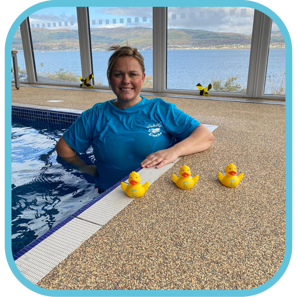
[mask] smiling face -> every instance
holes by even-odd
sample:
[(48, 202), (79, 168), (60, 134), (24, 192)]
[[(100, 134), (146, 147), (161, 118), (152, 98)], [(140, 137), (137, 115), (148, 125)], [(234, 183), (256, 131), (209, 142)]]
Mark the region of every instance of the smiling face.
[(130, 107), (140, 102), (141, 100), (140, 94), (141, 88), (144, 82), (145, 76), (139, 63), (134, 57), (126, 56), (118, 57), (111, 72), (109, 83), (113, 91), (117, 97), (117, 107), (121, 108), (125, 108)]

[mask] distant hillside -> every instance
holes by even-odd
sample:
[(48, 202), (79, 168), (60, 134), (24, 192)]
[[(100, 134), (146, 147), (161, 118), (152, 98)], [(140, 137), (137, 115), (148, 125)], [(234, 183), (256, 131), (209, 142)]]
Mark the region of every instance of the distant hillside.
[[(168, 32), (168, 49), (214, 48), (218, 49), (225, 48), (250, 48), (251, 36), (243, 34), (233, 33), (221, 33), (202, 30), (170, 29)], [(92, 50), (107, 50), (108, 47), (114, 44), (119, 44), (124, 45), (128, 42), (141, 50), (152, 49), (152, 29), (142, 28), (138, 27), (134, 28), (103, 28), (91, 29)], [(34, 50), (46, 51), (59, 50), (79, 50), (78, 35), (78, 30), (59, 29), (51, 30), (39, 28), (37, 29), (31, 29), (33, 42)], [(271, 47), (284, 47), (284, 41), (281, 32), (272, 32)], [(22, 49), (21, 39), (19, 29), (13, 40), (13, 49), (18, 50)]]
[(272, 31), (271, 34), (271, 42), (274, 43), (284, 43), (284, 41), (282, 33), (279, 31)]
[(238, 45), (249, 46), (251, 42), (251, 37), (243, 34), (227, 33), (220, 33), (208, 31), (200, 30), (186, 30), (176, 29), (174, 30), (168, 30), (168, 44), (169, 48), (180, 48), (178, 47), (197, 48), (220, 47), (232, 45)]
[(140, 49), (152, 49), (152, 29), (143, 28), (139, 27), (133, 28), (111, 28), (93, 29), (91, 30), (92, 50), (105, 50), (109, 47), (114, 44), (126, 45), (126, 40), (130, 44)]

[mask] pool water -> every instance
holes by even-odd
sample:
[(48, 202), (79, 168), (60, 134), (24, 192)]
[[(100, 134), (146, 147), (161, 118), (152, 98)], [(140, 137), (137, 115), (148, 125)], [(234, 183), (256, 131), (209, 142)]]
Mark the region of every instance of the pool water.
[[(26, 120), (13, 119), (11, 143), (12, 158), (12, 250), (14, 255), (29, 244), (75, 212), (93, 199), (98, 196), (98, 192), (95, 187), (94, 178), (78, 171), (58, 157), (55, 149), (55, 145), (64, 132), (68, 127), (57, 126), (46, 123), (38, 123)], [(89, 164), (95, 163), (91, 148), (86, 153), (81, 156), (84, 161)]]

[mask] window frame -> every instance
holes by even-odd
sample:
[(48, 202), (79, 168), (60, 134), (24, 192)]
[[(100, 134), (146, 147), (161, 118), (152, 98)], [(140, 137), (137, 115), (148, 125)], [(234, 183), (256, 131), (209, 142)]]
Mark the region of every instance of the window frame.
[[(285, 100), (286, 95), (274, 95), (264, 94), (270, 41), (272, 21), (267, 15), (255, 9), (252, 35), (247, 87), (247, 93), (227, 92), (218, 92), (212, 91), (210, 95), (218, 97), (229, 97), (252, 98), (266, 99)], [(167, 88), (167, 7), (152, 7), (153, 23), (153, 89), (143, 88), (142, 92), (179, 94), (188, 95), (197, 95), (197, 91), (193, 90), (175, 90)], [(82, 76), (88, 75), (93, 72), (89, 12), (89, 7), (77, 7), (77, 13), (80, 51), (82, 71)], [(23, 83), (34, 84), (68, 86), (73, 87), (73, 84), (45, 83), (38, 82), (37, 78), (29, 19), (28, 16), (21, 25), (21, 34), (28, 81)], [(93, 89), (109, 89), (109, 87), (96, 85)]]
[(28, 82), (25, 83), (32, 84), (37, 83), (37, 74), (36, 70), (34, 54), (33, 45), (30, 26), (29, 20), (29, 16), (21, 23), (20, 28), (22, 43), (25, 62), (28, 81)]

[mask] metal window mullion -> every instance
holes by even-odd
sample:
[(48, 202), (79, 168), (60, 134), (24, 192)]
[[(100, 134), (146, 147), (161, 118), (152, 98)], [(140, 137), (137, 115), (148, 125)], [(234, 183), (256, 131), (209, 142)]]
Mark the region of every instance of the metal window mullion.
[[(78, 32), (79, 38), (80, 54), (81, 60), (82, 78), (85, 79), (91, 74), (93, 74), (92, 52), (91, 45), (90, 29), (89, 20), (89, 14), (88, 7), (77, 7), (77, 12)], [(94, 85), (94, 80), (93, 78), (90, 82)]]
[(257, 98), (262, 97), (264, 94), (267, 67), (269, 50), (271, 31), (272, 20), (266, 15), (259, 11), (255, 10), (254, 19), (252, 38), (250, 58), (249, 71), (248, 78), (247, 93), (248, 97)]
[(167, 7), (153, 7), (153, 88), (154, 92), (163, 92), (166, 90), (167, 60)]
[(37, 79), (36, 69), (35, 64), (34, 54), (32, 40), (31, 33), (30, 29), (29, 18), (27, 18), (21, 23), (20, 28), (21, 36), (23, 48), (24, 57), (25, 61), (27, 77), (28, 79), (28, 83), (36, 83)]
[(14, 78), (15, 84), (16, 89), (19, 89), (19, 80), (18, 67), (17, 56), (17, 52), (12, 52), (13, 69)]

